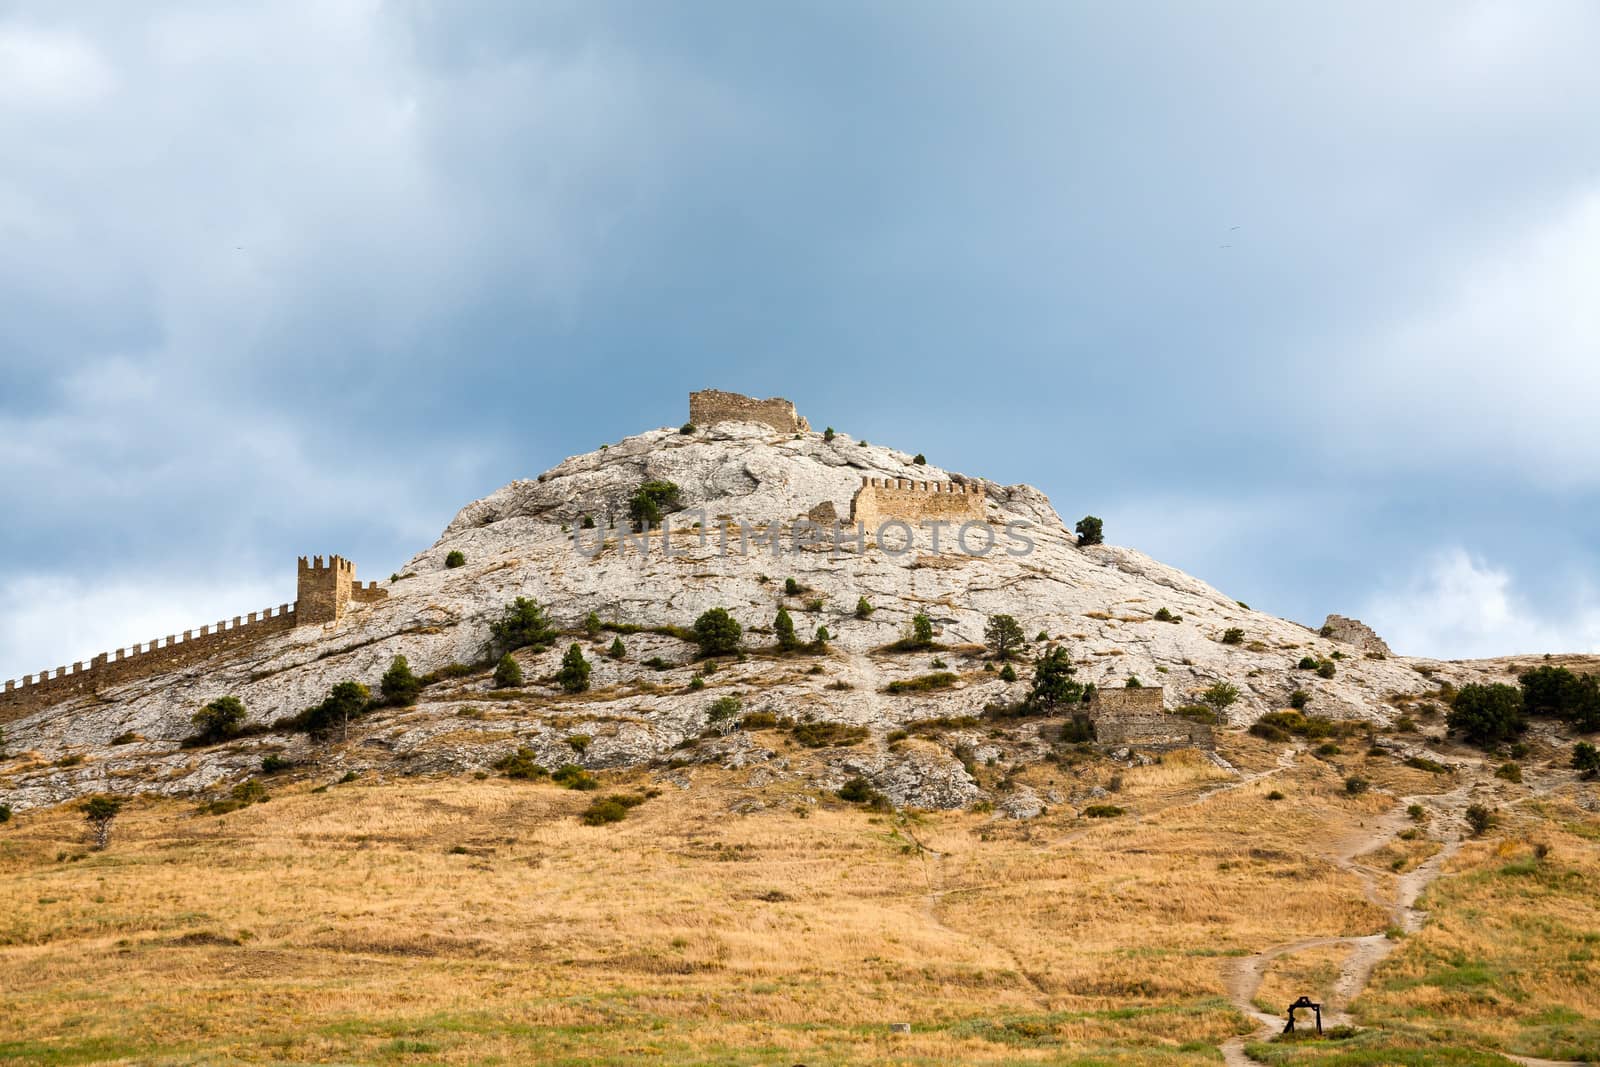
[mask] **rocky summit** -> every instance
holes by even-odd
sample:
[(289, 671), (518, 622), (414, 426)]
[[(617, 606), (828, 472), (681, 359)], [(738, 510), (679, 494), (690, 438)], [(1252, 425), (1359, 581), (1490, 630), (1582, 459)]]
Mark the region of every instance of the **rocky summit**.
[[(265, 759), (389, 775), (458, 774), (487, 770), (517, 752), (543, 769), (655, 766), (663, 779), (686, 786), (698, 764), (757, 768), (764, 781), (791, 780), (801, 789), (834, 789), (859, 776), (895, 805), (954, 809), (988, 798), (970, 771), (974, 761), (1039, 761), (1062, 741), (1060, 720), (1003, 716), (1029, 694), (1033, 660), (1050, 648), (1065, 648), (1080, 681), (1105, 691), (1142, 684), (1146, 713), (1171, 717), (1219, 682), (1238, 689), (1234, 703), (1212, 702), (1218, 728), (1240, 727), (1296, 701), (1325, 717), (1388, 723), (1400, 703), (1483, 676), (1474, 666), (1387, 655), (1376, 636), (1354, 643), (1348, 624), (1317, 630), (1252, 610), (1202, 581), (1121, 545), (1082, 544), (1041, 491), (943, 470), (908, 453), (833, 433), (739, 420), (648, 431), (586, 453), (464, 506), (434, 543), (331, 622), (299, 625), (166, 671), (76, 694), (5, 724), (4, 799), (20, 810), (92, 793), (205, 794), (258, 773)], [(398, 655), (426, 682), (414, 704), (383, 705), (355, 718), (333, 743), (285, 725), (348, 680), (374, 691)], [(941, 493), (983, 517), (960, 525), (911, 521), (856, 533), (849, 520), (857, 493)], [(524, 684), (497, 684), (491, 626), (518, 597), (538, 602), (561, 637), (513, 652)], [(712, 608), (725, 608), (743, 629), (740, 653), (705, 659), (689, 628)], [(195, 712), (225, 695), (243, 702), (245, 720), (222, 744), (195, 744)], [(1009, 670), (984, 647), (989, 619), (1003, 613), (1018, 622), (1024, 641)], [(670, 485), (659, 525), (636, 533), (632, 503), (649, 483)], [(573, 643), (590, 666), (587, 690), (568, 693), (556, 678)], [(780, 608), (793, 620), (796, 649), (783, 649), (775, 629)], [(919, 615), (932, 627), (931, 641), (907, 640)], [(1065, 501), (1074, 514), (1092, 502)]]

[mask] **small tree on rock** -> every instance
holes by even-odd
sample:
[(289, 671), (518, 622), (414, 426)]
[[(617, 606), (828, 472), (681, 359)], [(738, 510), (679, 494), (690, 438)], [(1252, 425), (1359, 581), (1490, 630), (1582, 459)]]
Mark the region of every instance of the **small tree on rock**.
[(1571, 764), (1574, 769), (1582, 773), (1583, 777), (1587, 779), (1593, 779), (1600, 775), (1600, 751), (1594, 744), (1580, 740), (1574, 747)]
[(1015, 652), (1025, 644), (1024, 632), (1013, 616), (1006, 614), (997, 614), (990, 617), (985, 627), (985, 643), (996, 658), (1002, 660), (1009, 660)]
[(795, 625), (791, 617), (785, 608), (780, 606), (774, 621), (774, 630), (779, 648), (786, 651), (792, 650), (798, 647), (800, 642), (796, 636)]
[(555, 678), (565, 693), (579, 693), (588, 690), (591, 666), (584, 657), (580, 645), (573, 643), (563, 657), (562, 664)]
[(589, 611), (584, 620), (583, 627), (586, 634), (591, 638), (597, 637), (602, 631), (603, 627), (603, 622), (595, 611)]
[(1061, 646), (1051, 646), (1037, 661), (1030, 691), (1025, 703), (1026, 709), (1034, 714), (1048, 715), (1068, 712), (1081, 705), (1085, 687), (1074, 678), (1076, 671), (1065, 648)]
[(623, 660), (626, 656), (626, 648), (620, 636), (616, 636), (608, 651), (608, 656), (614, 660)]
[(696, 621), (693, 628), (695, 640), (704, 656), (728, 654), (738, 651), (742, 634), (742, 628), (726, 609), (718, 607), (704, 612)]
[(1102, 520), (1091, 515), (1079, 520), (1076, 524), (1075, 530), (1078, 537), (1078, 545), (1082, 547), (1103, 544), (1103, 525)]
[(447, 555), (445, 561), (445, 565), (447, 569), (454, 569), (464, 566), (466, 562), (466, 558), (464, 554), (461, 550), (451, 550)]
[(914, 615), (911, 621), (911, 630), (910, 639), (912, 647), (919, 648), (927, 648), (933, 644), (934, 634), (933, 624), (927, 614), (919, 613)]
[(859, 619), (867, 619), (875, 610), (865, 597), (861, 596), (858, 600), (855, 610), (855, 617)]
[(103, 850), (108, 847), (112, 823), (120, 812), (123, 802), (120, 798), (104, 795), (95, 795), (85, 799), (79, 806), (94, 835), (94, 850)]
[(1210, 686), (1200, 694), (1200, 701), (1214, 710), (1220, 719), (1223, 711), (1237, 701), (1240, 694), (1238, 688), (1229, 683), (1219, 681)]
[(629, 501), (629, 514), (636, 530), (660, 524), (665, 514), (682, 508), (681, 491), (675, 483), (662, 480), (650, 480), (641, 484)]
[(245, 705), (235, 696), (224, 696), (210, 702), (192, 716), (191, 721), (198, 731), (195, 740), (207, 744), (217, 743), (239, 735), (246, 717)]
[(306, 712), (304, 718), (307, 729), (313, 734), (326, 737), (331, 735), (336, 728), (339, 732), (342, 740), (347, 740), (349, 722), (364, 713), (370, 705), (371, 695), (367, 686), (353, 681), (344, 681), (334, 685), (326, 699)]
[(422, 680), (411, 671), (406, 656), (398, 655), (393, 658), (389, 668), (380, 679), (380, 691), (386, 703), (396, 706), (411, 706), (416, 703), (422, 687)]
[(538, 601), (530, 598), (518, 597), (504, 608), (501, 618), (490, 623), (491, 643), (502, 652), (514, 651), (524, 647), (539, 649), (550, 647), (558, 635)]
[(497, 689), (504, 689), (520, 687), (523, 682), (523, 672), (517, 660), (508, 652), (501, 657), (496, 666), (494, 674), (494, 684)]

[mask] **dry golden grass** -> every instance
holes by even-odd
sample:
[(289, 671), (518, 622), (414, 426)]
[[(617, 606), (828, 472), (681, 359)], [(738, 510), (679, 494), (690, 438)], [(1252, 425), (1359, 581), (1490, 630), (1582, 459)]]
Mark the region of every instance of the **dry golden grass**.
[[(324, 790), (275, 783), (273, 800), (218, 818), (177, 801), (140, 801), (119, 818), (109, 852), (85, 852), (83, 821), (70, 809), (26, 813), (0, 832), (0, 1063), (192, 1062), (553, 1063), (1211, 1063), (1223, 1038), (1253, 1029), (1227, 1001), (1219, 964), (1288, 940), (1375, 932), (1389, 922), (1356, 875), (1330, 858), (1352, 829), (1394, 810), (1395, 796), (1343, 794), (1344, 768), (1305, 757), (1281, 768), (1279, 747), (1248, 740), (1227, 753), (1236, 765), (1269, 773), (1246, 785), (1188, 753), (1142, 768), (1034, 766), (1016, 777), (1041, 789), (1120, 781), (1121, 818), (1079, 820), (1064, 808), (1020, 825), (970, 813), (875, 815), (787, 784), (750, 788), (743, 773), (698, 769), (690, 790), (667, 789), (614, 826), (586, 827), (575, 817), (594, 797), (539, 783), (463, 779), (354, 782)], [(1541, 953), (1582, 951), (1600, 916), (1558, 887), (1536, 910), (1540, 922), (1474, 920), (1481, 897), (1545, 884), (1495, 872), (1516, 861), (1473, 844), (1455, 862), (1467, 875), (1435, 889), (1437, 922), (1386, 963), (1362, 1011), (1410, 1031), (1418, 987), (1448, 953), (1519, 952), (1528, 1003), (1593, 1014), (1592, 988), (1574, 994), (1576, 960), (1547, 980), (1527, 973)], [(1514, 815), (1554, 843), (1553, 861), (1592, 879), (1597, 842), (1560, 827), (1593, 825), (1568, 803), (1522, 804)], [(1270, 975), (1262, 996), (1323, 988), (1324, 960), (1309, 954)], [(1484, 1044), (1506, 1044), (1520, 1030), (1497, 1016), (1475, 1023)], [(1440, 1019), (1467, 1009), (1441, 992), (1428, 1003)], [(642, 772), (606, 782), (616, 790), (651, 784)], [(736, 797), (766, 805), (747, 817), (728, 814)], [(905, 1021), (913, 1034), (890, 1035), (888, 1023)]]

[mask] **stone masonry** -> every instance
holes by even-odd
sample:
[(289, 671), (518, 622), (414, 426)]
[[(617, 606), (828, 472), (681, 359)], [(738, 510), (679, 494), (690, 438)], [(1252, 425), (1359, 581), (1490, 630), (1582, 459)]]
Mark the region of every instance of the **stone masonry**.
[(1136, 747), (1150, 749), (1165, 749), (1194, 746), (1212, 748), (1213, 740), (1210, 727), (1167, 712), (1164, 707), (1164, 688), (1151, 686), (1128, 688), (1096, 688), (1090, 700), (1089, 715), (1094, 725), (1096, 744), (1108, 747)]
[(1329, 614), (1320, 631), (1321, 635), (1330, 639), (1358, 647), (1366, 651), (1387, 656), (1392, 654), (1388, 645), (1369, 627), (1357, 619), (1348, 618), (1337, 614)]
[(793, 403), (783, 398), (770, 398), (763, 400), (721, 390), (710, 389), (690, 393), (689, 422), (698, 427), (704, 427), (727, 421), (739, 421), (761, 423), (785, 433), (807, 432), (810, 428), (806, 419), (798, 414)]
[(0, 692), (0, 722), (16, 719), (73, 697), (91, 695), (99, 690), (168, 671), (281, 634), (303, 624), (336, 622), (352, 600), (359, 603), (384, 599), (388, 594), (374, 582), (365, 586), (354, 580), (354, 564), (334, 555), (325, 564), (321, 556), (310, 563), (303, 556), (299, 561), (298, 601), (293, 605), (285, 604), (202, 627), (137, 644), (95, 656), (86, 664), (81, 661), (6, 682)]
[(944, 521), (959, 525), (964, 522), (985, 520), (987, 497), (981, 485), (969, 483), (916, 481), (897, 478), (884, 479), (863, 477), (861, 485), (852, 499), (850, 521), (874, 531), (885, 521), (896, 519), (912, 523), (927, 521)]

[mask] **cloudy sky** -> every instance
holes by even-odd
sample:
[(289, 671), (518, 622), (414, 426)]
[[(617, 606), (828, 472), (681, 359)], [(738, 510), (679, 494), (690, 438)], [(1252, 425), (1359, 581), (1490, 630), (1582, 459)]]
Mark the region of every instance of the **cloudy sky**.
[(379, 578), (431, 541), (463, 502), (632, 431), (681, 422), (692, 387), (790, 396), (810, 418), (980, 476), (1041, 486), (1066, 518), (1102, 515), (1109, 537), (1191, 571), (1259, 608), (1315, 624), (1329, 611), (1363, 616), (1403, 652), (1449, 656), (1600, 648), (1600, 426), (1591, 414), (1600, 385), (1600, 7), (1592, 3), (965, 3), (651, 4), (310, 0), (249, 4), (0, 2), (0, 678), (293, 598), (294, 556), (339, 551)]

